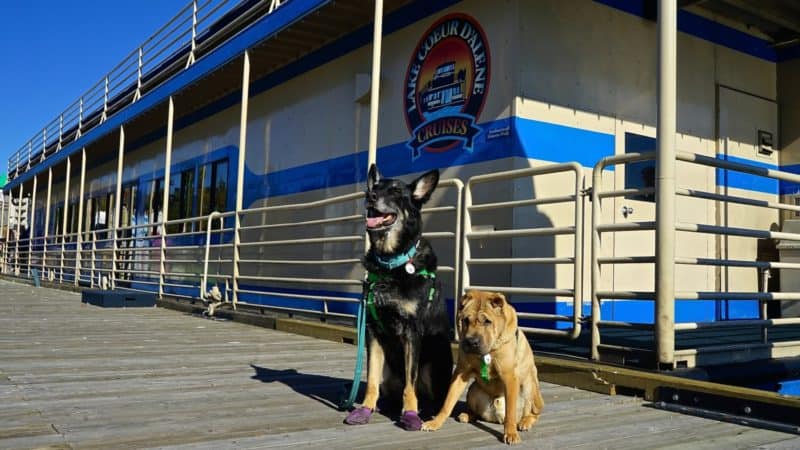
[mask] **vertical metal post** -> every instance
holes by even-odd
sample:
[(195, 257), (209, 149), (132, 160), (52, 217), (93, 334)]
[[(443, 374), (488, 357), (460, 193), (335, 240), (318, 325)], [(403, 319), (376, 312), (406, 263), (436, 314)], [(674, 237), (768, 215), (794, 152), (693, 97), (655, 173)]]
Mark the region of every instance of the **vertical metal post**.
[(80, 281), (81, 273), (81, 262), (83, 246), (84, 195), (86, 166), (86, 150), (84, 146), (81, 150), (81, 166), (79, 190), (78, 213), (76, 247), (74, 284), (78, 286)]
[(249, 52), (245, 50), (243, 60), (241, 106), (240, 117), (240, 125), (239, 146), (236, 193), (236, 199), (234, 219), (233, 267), (232, 280), (232, 302), (235, 310), (238, 301), (239, 279), (240, 269), (239, 265), (241, 236), (240, 237), (241, 219), (241, 212), (243, 208), (243, 197), (246, 151), (248, 109), (249, 101), (250, 67)]
[(31, 165), (32, 151), (32, 139), (28, 144), (27, 166), (27, 169), (30, 169)]
[(21, 233), (22, 211), (23, 189), (23, 183), (20, 183), (18, 199), (17, 216), (16, 238), (15, 259), (15, 269), (14, 274), (18, 276), (20, 274), (19, 259), (19, 244)]
[(50, 210), (52, 187), (52, 178), (53, 172), (51, 166), (48, 170), (48, 179), (46, 201), (45, 207), (44, 236), (44, 245), (42, 261), (42, 276), (44, 276), (47, 271), (47, 248), (49, 236)]
[(101, 118), (101, 122), (106, 120), (107, 116), (108, 103), (109, 83), (109, 79), (107, 75), (105, 78), (104, 94), (103, 111)]
[(94, 288), (95, 284), (96, 262), (96, 252), (97, 248), (96, 243), (96, 231), (92, 229), (91, 234), (92, 243), (91, 246), (91, 264), (90, 287)]
[(61, 233), (61, 251), (60, 264), (59, 281), (63, 284), (64, 278), (65, 255), (67, 231), (69, 214), (69, 195), (70, 187), (71, 165), (71, 157), (67, 155), (66, 162), (66, 175), (64, 197), (64, 202)]
[(31, 272), (35, 231), (35, 211), (36, 197), (38, 186), (38, 175), (34, 175), (33, 179), (33, 183), (31, 203), (29, 205), (30, 214), (31, 218), (29, 223), (28, 250), (27, 272), (29, 277), (31, 277)]
[(134, 97), (133, 102), (141, 98), (142, 75), (143, 57), (143, 48), (139, 46), (138, 52), (138, 56), (137, 79), (137, 88)]
[(192, 16), (191, 39), (191, 48), (189, 56), (187, 63), (187, 67), (194, 63), (195, 59), (196, 41), (197, 15), (197, 0), (193, 0), (192, 5)]
[(59, 150), (62, 148), (63, 138), (63, 113), (59, 115), (59, 139), (58, 141), (57, 150)]
[(84, 100), (82, 96), (79, 101), (79, 114), (78, 127), (76, 133), (75, 139), (76, 139), (82, 135), (82, 131), (83, 113), (83, 108)]
[(368, 154), (367, 169), (376, 162), (378, 123), (379, 96), (381, 65), (382, 27), (383, 5), (383, 0), (375, 0), (373, 40), (372, 66), (370, 96), (369, 140), (368, 147)]
[(8, 265), (9, 261), (9, 247), (10, 243), (9, 239), (10, 235), (10, 218), (13, 194), (11, 191), (8, 196), (3, 196), (3, 201), (5, 209), (5, 243), (3, 247), (3, 254), (2, 269), (3, 273), (8, 273), (9, 267)]
[(676, 68), (677, 5), (674, 0), (659, 0), (658, 21), (658, 93), (656, 193), (656, 283), (655, 326), (658, 369), (670, 369), (674, 367), (675, 333), (675, 282), (674, 278), (675, 254), (675, 172), (676, 95), (677, 89)]
[[(159, 276), (159, 298), (163, 298), (164, 290), (164, 284), (166, 280), (166, 246), (167, 228), (166, 223), (168, 219), (170, 175), (171, 175), (171, 163), (173, 139), (174, 105), (174, 99), (170, 95), (168, 106), (167, 133), (166, 140), (165, 163), (165, 170), (162, 203), (162, 224), (158, 226), (162, 233), (160, 241)], [(159, 220), (156, 215), (156, 222)]]
[(598, 229), (602, 212), (602, 200), (599, 195), (599, 191), (602, 186), (602, 174), (603, 166), (598, 165), (594, 167), (591, 194), (592, 209), (591, 224), (591, 251), (592, 255), (591, 260), (591, 298), (592, 302), (591, 309), (591, 359), (596, 361), (600, 359), (599, 350), (600, 340), (599, 323), (601, 319), (601, 315), (600, 300), (597, 293), (601, 277), (599, 261), (601, 244), (601, 234)]
[(111, 277), (111, 288), (116, 289), (118, 252), (119, 246), (119, 228), (120, 216), (122, 183), (124, 156), (125, 135), (123, 126), (120, 126), (119, 133), (119, 143), (117, 167), (117, 174), (113, 223), (113, 229)]
[(47, 140), (47, 127), (45, 127), (44, 129), (43, 127), (42, 140), (42, 153), (40, 157), (40, 161), (44, 160), (47, 144), (46, 146)]

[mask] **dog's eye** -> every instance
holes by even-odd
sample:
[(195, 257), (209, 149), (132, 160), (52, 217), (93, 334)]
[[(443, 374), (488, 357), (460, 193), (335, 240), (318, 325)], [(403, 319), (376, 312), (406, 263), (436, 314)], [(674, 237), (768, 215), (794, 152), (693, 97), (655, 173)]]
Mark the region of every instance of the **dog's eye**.
[(390, 194), (394, 195), (398, 195), (402, 194), (402, 190), (398, 187), (397, 186), (393, 186), (389, 188), (389, 190)]
[(483, 325), (486, 326), (490, 326), (492, 323), (492, 321), (488, 319), (484, 319), (483, 321)]
[(466, 327), (469, 325), (469, 319), (467, 318), (463, 318), (462, 320), (462, 324), (465, 328)]

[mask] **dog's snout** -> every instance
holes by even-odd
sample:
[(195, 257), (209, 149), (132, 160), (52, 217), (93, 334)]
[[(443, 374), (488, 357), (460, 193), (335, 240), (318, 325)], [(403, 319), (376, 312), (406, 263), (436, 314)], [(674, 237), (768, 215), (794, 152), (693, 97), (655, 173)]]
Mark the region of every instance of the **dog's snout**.
[(475, 336), (465, 336), (463, 339), (463, 344), (469, 348), (475, 348), (479, 347), (480, 343), (480, 341), (479, 337)]

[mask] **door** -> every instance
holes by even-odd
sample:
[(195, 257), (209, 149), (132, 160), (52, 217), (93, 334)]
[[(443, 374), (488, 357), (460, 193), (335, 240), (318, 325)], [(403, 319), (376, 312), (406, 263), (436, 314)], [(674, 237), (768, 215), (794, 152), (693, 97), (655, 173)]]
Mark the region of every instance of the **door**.
[[(779, 165), (777, 138), (778, 110), (774, 100), (724, 86), (718, 86), (717, 137), (717, 152), (719, 158), (774, 169)], [(780, 224), (779, 211), (717, 201), (716, 221), (723, 226), (748, 228), (762, 230), (777, 230)], [(716, 184), (717, 193), (771, 201), (779, 201), (778, 183), (765, 178), (747, 175), (732, 171), (720, 171)], [(719, 258), (750, 261), (757, 260), (778, 260), (773, 240), (759, 240), (751, 238), (719, 236), (716, 240), (716, 253)], [(757, 270), (752, 268), (716, 268), (715, 287), (721, 291), (756, 292), (761, 289), (760, 276)], [(720, 319), (751, 318), (758, 317), (757, 302), (731, 302), (718, 302), (718, 315)], [(772, 151), (758, 143), (762, 139), (772, 137)]]
[[(617, 166), (614, 175), (615, 189), (649, 189), (649, 191), (615, 198), (613, 210), (606, 217), (614, 223), (655, 222), (656, 218), (655, 186), (656, 178), (656, 168), (654, 159)], [(675, 265), (675, 287), (678, 298), (676, 305), (676, 321), (699, 321), (714, 320), (713, 307), (692, 301), (680, 302), (680, 292), (712, 290), (713, 269), (707, 266)], [(655, 288), (655, 263), (638, 263), (634, 264), (617, 264), (611, 267), (614, 290), (653, 292)], [(656, 150), (656, 128), (621, 122), (617, 124), (616, 147), (618, 154), (652, 152)], [(616, 257), (628, 256), (655, 257), (655, 230), (650, 230), (615, 232), (613, 238), (613, 252)], [(646, 323), (654, 323), (654, 303), (652, 299), (643, 298), (631, 300), (618, 300), (609, 302), (604, 306), (603, 317), (613, 320)], [(676, 188), (714, 193), (715, 169), (676, 160)], [(714, 204), (708, 201), (676, 195), (676, 222), (699, 224), (712, 224), (714, 220)], [(709, 258), (714, 256), (714, 242), (712, 236), (698, 233), (676, 232), (675, 257), (698, 258)], [(677, 134), (675, 138), (675, 150), (712, 156), (714, 147), (713, 139)]]

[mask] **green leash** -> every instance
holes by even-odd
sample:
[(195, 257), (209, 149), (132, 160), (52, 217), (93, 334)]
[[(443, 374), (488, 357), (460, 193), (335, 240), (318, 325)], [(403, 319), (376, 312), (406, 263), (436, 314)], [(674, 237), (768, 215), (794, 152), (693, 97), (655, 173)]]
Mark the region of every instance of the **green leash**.
[(347, 398), (342, 400), (339, 405), (340, 409), (345, 410), (349, 409), (354, 404), (360, 385), (363, 362), (363, 357), (365, 346), (365, 342), (366, 316), (364, 312), (366, 300), (366, 296), (364, 296), (359, 304), (357, 315), (356, 327), (357, 335), (357, 354), (354, 372), (354, 377), (350, 392)]
[[(374, 299), (374, 287), (377, 282), (388, 279), (388, 277), (379, 275), (373, 272), (368, 272), (365, 281), (365, 294), (362, 298), (358, 308), (356, 324), (357, 338), (357, 354), (353, 380), (348, 397), (340, 402), (339, 407), (344, 410), (349, 409), (354, 403), (360, 386), (363, 363), (363, 358), (365, 347), (365, 341), (366, 319), (365, 309), (367, 309), (380, 330), (384, 332), (384, 327), (378, 315)], [(417, 274), (430, 279), (436, 279), (436, 273), (423, 269)], [(435, 284), (429, 289), (428, 302), (432, 301), (435, 293)]]

